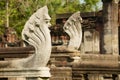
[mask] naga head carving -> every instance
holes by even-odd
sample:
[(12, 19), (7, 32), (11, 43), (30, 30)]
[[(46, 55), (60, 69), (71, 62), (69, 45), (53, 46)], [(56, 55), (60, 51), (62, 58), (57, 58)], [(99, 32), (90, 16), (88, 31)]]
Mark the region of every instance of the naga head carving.
[(42, 43), (46, 41), (48, 39), (49, 41), (50, 36), (48, 27), (50, 27), (51, 26), (50, 21), (51, 19), (49, 15), (48, 14), (48, 10), (47, 6), (45, 6), (41, 8), (36, 11), (29, 19), (26, 23), (22, 32), (22, 39), (25, 41), (29, 44), (35, 47), (36, 48), (38, 48), (41, 44)]
[(47, 6), (45, 6), (41, 8), (36, 11), (29, 19), (26, 23), (22, 32), (22, 39), (30, 45), (34, 47), (35, 49), (35, 53), (33, 61), (36, 66), (45, 66), (49, 60), (51, 52), (51, 42), (50, 31), (48, 27), (50, 27), (51, 26), (50, 21), (51, 19), (48, 13), (48, 9)]
[(7, 61), (1, 62), (0, 63), (0, 69), (1, 67), (4, 68), (33, 68), (46, 67), (47, 64), (50, 58), (51, 50), (51, 41), (50, 32), (48, 28), (48, 26), (49, 28), (51, 24), (50, 23), (50, 19), (51, 19), (48, 13), (48, 9), (47, 6), (45, 6), (39, 9), (34, 13), (33, 14), (26, 23), (22, 31), (22, 39), (35, 48), (35, 52), (34, 54), (29, 56), (25, 58), (14, 60)]
[(68, 48), (72, 48), (77, 50), (80, 46), (82, 38), (82, 30), (81, 25), (82, 19), (80, 15), (80, 12), (77, 12), (75, 13), (68, 19), (64, 25), (63, 29), (64, 29), (65, 32), (69, 35), (70, 39), (68, 46)]

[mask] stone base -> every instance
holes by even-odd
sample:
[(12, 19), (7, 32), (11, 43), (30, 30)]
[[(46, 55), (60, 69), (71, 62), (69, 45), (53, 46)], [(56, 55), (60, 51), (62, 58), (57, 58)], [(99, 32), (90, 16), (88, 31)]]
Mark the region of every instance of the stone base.
[(38, 68), (25, 68), (19, 69), (11, 68), (7, 69), (9, 68), (4, 68), (0, 69), (0, 78), (12, 78), (13, 77), (20, 78), (24, 77), (22, 78), (26, 78), (26, 80), (49, 80), (49, 77), (51, 77), (51, 75), (49, 71), (51, 70), (47, 67), (40, 67)]
[(55, 68), (51, 68), (51, 75), (52, 75), (50, 79), (51, 80), (72, 80), (72, 68), (68, 67), (53, 67)]

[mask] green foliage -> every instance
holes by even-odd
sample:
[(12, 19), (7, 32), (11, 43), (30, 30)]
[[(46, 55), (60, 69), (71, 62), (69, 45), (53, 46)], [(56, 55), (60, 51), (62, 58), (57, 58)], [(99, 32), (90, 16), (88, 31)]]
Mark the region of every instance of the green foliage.
[[(73, 13), (77, 11), (85, 12), (85, 11), (89, 12), (87, 11), (93, 11), (98, 10), (98, 7), (96, 3), (100, 1), (101, 0), (86, 0), (84, 1), (86, 2), (82, 3), (81, 4), (79, 0), (9, 0), (9, 11), (8, 9), (9, 17), (9, 27), (13, 27), (17, 32), (18, 35), (20, 36), (25, 23), (32, 14), (39, 8), (45, 5), (47, 5), (49, 9), (49, 13), (52, 19), (51, 22), (53, 24), (55, 24), (56, 14), (67, 13)], [(8, 0), (0, 0), (0, 33), (1, 35), (4, 31), (4, 28), (6, 24), (6, 1)]]
[[(99, 10), (98, 5), (97, 3), (101, 1), (99, 0), (85, 0), (85, 2), (84, 3), (80, 5), (80, 8), (82, 12), (86, 12), (97, 11)], [(99, 6), (100, 6), (100, 5), (99, 4)]]
[(5, 12), (6, 14), (5, 7), (5, 0), (1, 0), (0, 5), (0, 36), (4, 31), (5, 19), (4, 21), (5, 17)]

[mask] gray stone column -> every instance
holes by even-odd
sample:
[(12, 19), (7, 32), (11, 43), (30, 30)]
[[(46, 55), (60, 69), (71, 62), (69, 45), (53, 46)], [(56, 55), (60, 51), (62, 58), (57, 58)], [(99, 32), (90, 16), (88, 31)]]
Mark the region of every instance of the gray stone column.
[(103, 36), (103, 44), (102, 45), (103, 49), (102, 53), (109, 54), (119, 55), (118, 54), (118, 47), (119, 49), (118, 44), (118, 1), (120, 0), (102, 0), (103, 2), (103, 23), (104, 27)]

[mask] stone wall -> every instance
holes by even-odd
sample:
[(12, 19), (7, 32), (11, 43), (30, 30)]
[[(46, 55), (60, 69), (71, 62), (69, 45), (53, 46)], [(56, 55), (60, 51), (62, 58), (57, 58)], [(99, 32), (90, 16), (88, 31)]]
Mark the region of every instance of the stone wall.
[(72, 80), (72, 69), (69, 67), (54, 67), (56, 68), (51, 68), (51, 72), (52, 78), (51, 76), (50, 80)]

